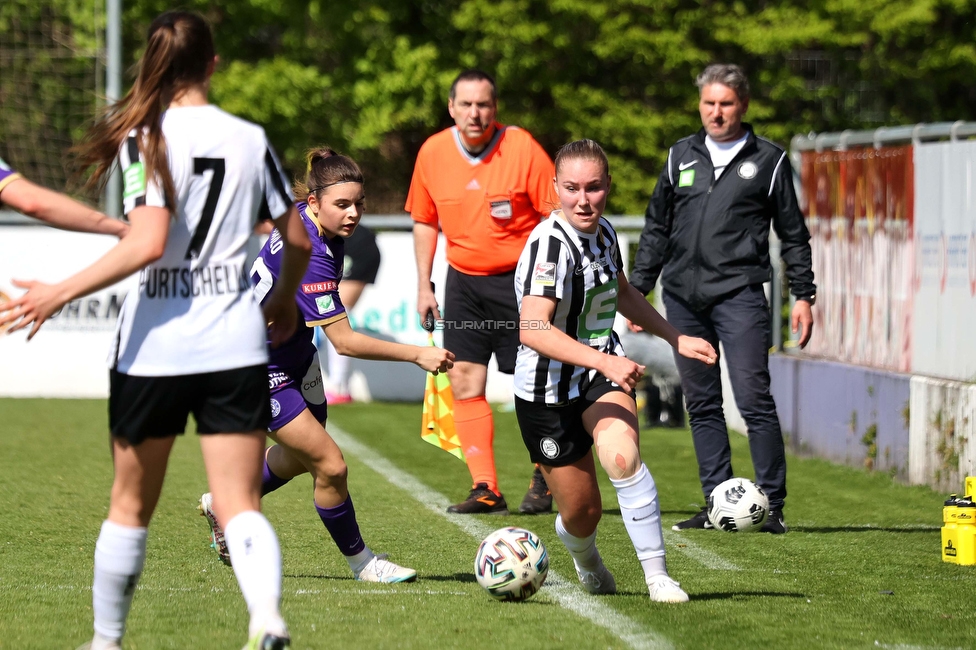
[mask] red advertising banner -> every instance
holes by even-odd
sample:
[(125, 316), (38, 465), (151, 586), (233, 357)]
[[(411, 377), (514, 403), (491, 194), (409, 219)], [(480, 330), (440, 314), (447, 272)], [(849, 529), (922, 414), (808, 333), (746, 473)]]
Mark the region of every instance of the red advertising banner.
[(813, 264), (818, 290), (818, 301), (814, 311), (815, 334), (806, 352), (842, 361), (906, 372), (911, 370), (911, 324), (913, 288), (914, 161), (912, 145), (803, 153), (801, 165), (802, 205), (812, 237)]

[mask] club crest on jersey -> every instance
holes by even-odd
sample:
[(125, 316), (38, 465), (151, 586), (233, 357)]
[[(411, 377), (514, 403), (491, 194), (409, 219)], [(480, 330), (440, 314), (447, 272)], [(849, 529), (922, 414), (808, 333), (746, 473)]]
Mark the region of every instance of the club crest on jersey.
[(747, 161), (740, 164), (737, 170), (738, 175), (745, 180), (749, 180), (755, 177), (758, 173), (758, 169), (755, 163)]
[(538, 262), (535, 266), (532, 282), (536, 285), (543, 286), (555, 286), (556, 264), (548, 262)]
[(558, 443), (551, 437), (544, 437), (540, 443), (540, 450), (547, 458), (552, 459), (556, 458), (559, 454), (560, 450)]
[(315, 298), (315, 301), (319, 314), (325, 314), (335, 310), (335, 305), (333, 295), (326, 295)]
[(304, 284), (301, 285), (302, 292), (306, 294), (321, 293), (332, 291), (336, 291), (338, 286), (336, 282), (331, 281), (327, 282)]

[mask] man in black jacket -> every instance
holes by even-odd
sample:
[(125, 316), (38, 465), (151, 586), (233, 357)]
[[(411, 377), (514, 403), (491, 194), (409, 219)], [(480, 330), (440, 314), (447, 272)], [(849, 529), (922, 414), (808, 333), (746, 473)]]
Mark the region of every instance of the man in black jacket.
[[(782, 243), (781, 253), (796, 301), (791, 318), (794, 333), (800, 328), (799, 345), (803, 348), (812, 332), (815, 291), (808, 234), (793, 188), (790, 164), (784, 149), (754, 135), (751, 126), (741, 121), (749, 102), (748, 80), (737, 65), (718, 64), (707, 67), (695, 81), (700, 91), (699, 109), (704, 129), (673, 144), (648, 206), (630, 283), (645, 293), (650, 292), (661, 274), (668, 320), (683, 334), (705, 338), (717, 348), (722, 342), (736, 403), (746, 423), (757, 483), (770, 498), (770, 512), (763, 531), (785, 534), (786, 463), (783, 438), (770, 389), (768, 362), (772, 318), (762, 284), (771, 279), (768, 239), (771, 223)], [(714, 487), (733, 476), (727, 426), (724, 418), (720, 368), (675, 356), (688, 408), (702, 487), (706, 500)], [(704, 509), (673, 529), (711, 528)]]

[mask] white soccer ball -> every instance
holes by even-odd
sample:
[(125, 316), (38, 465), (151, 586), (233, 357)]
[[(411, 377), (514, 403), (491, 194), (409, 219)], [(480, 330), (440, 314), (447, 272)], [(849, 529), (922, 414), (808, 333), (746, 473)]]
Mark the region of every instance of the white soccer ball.
[(486, 537), (479, 547), (475, 558), (474, 567), (477, 581), (493, 598), (504, 601), (523, 601), (535, 594), (545, 581), (549, 566), (548, 553), (540, 538), (530, 531), (515, 527), (507, 527), (495, 531)]
[(769, 500), (763, 490), (751, 481), (743, 478), (733, 478), (722, 483), (714, 488), (707, 502), (707, 512), (709, 520), (715, 528), (730, 532), (744, 532), (761, 528), (767, 518), (769, 507)]

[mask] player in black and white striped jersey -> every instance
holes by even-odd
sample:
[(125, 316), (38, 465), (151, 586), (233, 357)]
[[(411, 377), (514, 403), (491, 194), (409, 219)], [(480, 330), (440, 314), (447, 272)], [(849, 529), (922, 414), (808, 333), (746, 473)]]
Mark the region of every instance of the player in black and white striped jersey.
[(595, 546), (596, 528), (603, 511), (591, 447), (596, 444), (597, 454), (616, 491), (624, 523), (640, 560), (651, 599), (658, 602), (687, 602), (688, 596), (667, 572), (656, 484), (640, 457), (637, 413), (633, 391), (645, 368), (627, 359), (612, 327), (617, 311), (668, 342), (684, 356), (713, 364), (717, 354), (706, 340), (680, 335), (626, 280), (614, 229), (602, 216), (610, 186), (608, 161), (600, 145), (588, 139), (564, 145), (555, 157), (555, 185), (561, 208), (533, 230), (517, 265), (515, 284), (520, 313), (520, 341), (515, 374), (516, 411), (523, 439), (533, 461), (539, 463), (558, 506), (555, 531), (572, 556), (578, 576), (585, 589), (596, 594), (614, 593), (617, 585)]
[[(14, 330), (32, 325), (30, 337), (62, 304), (141, 271), (120, 313), (117, 341), (111, 359), (109, 412), (115, 473), (109, 511), (96, 544), (93, 595), (95, 633), (90, 650), (120, 649), (129, 607), (145, 561), (147, 527), (160, 494), (170, 449), (193, 412), (218, 520), (222, 522), (235, 571), (251, 616), (248, 648), (283, 650), (291, 641), (278, 609), (281, 589), (281, 557), (276, 534), (260, 511), (260, 487), (265, 435), (270, 418), (266, 338), (270, 321), (272, 345), (282, 342), (294, 332), (297, 314), (294, 296), (308, 260), (310, 244), (281, 169), (261, 128), (229, 115), (208, 104), (209, 82), (216, 62), (210, 25), (196, 13), (171, 11), (153, 20), (134, 88), (95, 123), (79, 150), (83, 167), (95, 167), (91, 182), (97, 185), (119, 155), (124, 178), (124, 205), (132, 228), (119, 244), (88, 268), (58, 284), (19, 283), (29, 291), (9, 304), (0, 322), (15, 322)], [(245, 264), (246, 244), (257, 219), (273, 217), (286, 251), (281, 275), (263, 310), (254, 298)]]
[[(624, 356), (618, 336), (613, 330), (618, 282), (617, 277), (623, 270), (616, 234), (609, 222), (602, 218), (596, 223), (594, 233), (581, 234), (566, 220), (556, 215), (544, 222), (532, 232), (519, 263), (516, 280), (516, 295), (520, 301), (524, 295), (536, 295), (557, 300), (550, 323), (541, 324), (523, 320), (521, 327), (551, 326), (563, 332), (577, 332), (579, 338), (586, 338), (588, 346), (605, 354)], [(550, 404), (561, 404), (579, 398), (584, 374), (596, 372), (581, 366), (540, 355), (535, 349), (523, 347), (520, 351), (515, 377), (516, 393), (525, 400)]]

